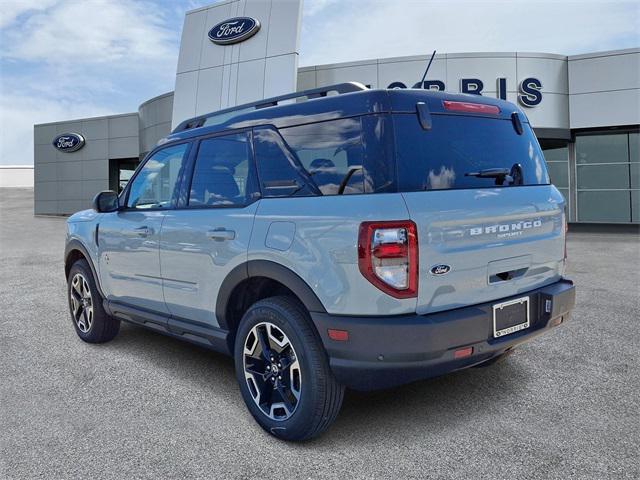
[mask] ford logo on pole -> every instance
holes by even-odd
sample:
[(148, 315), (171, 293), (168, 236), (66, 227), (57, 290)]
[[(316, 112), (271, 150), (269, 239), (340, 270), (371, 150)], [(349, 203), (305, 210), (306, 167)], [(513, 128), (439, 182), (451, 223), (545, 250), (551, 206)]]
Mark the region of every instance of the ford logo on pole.
[(54, 138), (52, 143), (55, 148), (60, 151), (67, 153), (74, 152), (82, 148), (85, 144), (85, 140), (83, 136), (77, 133), (65, 133)]
[(444, 264), (439, 264), (441, 265), (437, 265), (433, 266), (430, 270), (431, 275), (444, 275), (448, 273), (451, 269), (452, 268), (448, 265)]
[(226, 45), (237, 43), (244, 41), (256, 34), (260, 28), (260, 22), (256, 19), (249, 17), (236, 17), (224, 21), (216, 25), (208, 32), (208, 36), (211, 41), (217, 44)]

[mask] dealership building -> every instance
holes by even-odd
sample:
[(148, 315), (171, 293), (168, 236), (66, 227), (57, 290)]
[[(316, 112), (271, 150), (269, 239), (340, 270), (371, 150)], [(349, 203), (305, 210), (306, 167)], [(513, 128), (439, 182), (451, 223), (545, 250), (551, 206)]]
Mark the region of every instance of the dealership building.
[(373, 59), (336, 64), (298, 67), (302, 0), (230, 0), (186, 12), (176, 73), (175, 91), (144, 101), (134, 112), (88, 119), (68, 119), (34, 126), (34, 190), (36, 214), (66, 215), (90, 206), (93, 196), (100, 190), (122, 188), (141, 159), (180, 122), (188, 118), (229, 107), (282, 94), (351, 81), (360, 82), (372, 88), (427, 88), (504, 98), (520, 106), (526, 113), (543, 148), (552, 180), (568, 201), (570, 222), (594, 223), (640, 223), (640, 48), (568, 56), (556, 53), (504, 52), (441, 53), (436, 55), (424, 83), (420, 81), (431, 55)]

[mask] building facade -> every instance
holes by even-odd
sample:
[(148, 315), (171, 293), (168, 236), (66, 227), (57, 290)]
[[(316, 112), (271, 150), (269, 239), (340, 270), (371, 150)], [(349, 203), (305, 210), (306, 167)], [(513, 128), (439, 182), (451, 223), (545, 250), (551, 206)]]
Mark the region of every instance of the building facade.
[[(134, 113), (89, 119), (72, 120), (34, 126), (35, 214), (69, 214), (89, 206), (94, 194), (103, 189), (117, 190), (125, 184), (140, 160), (176, 125), (187, 118), (235, 105), (290, 92), (350, 81), (362, 82), (372, 88), (428, 88), (503, 98), (519, 105), (527, 114), (543, 148), (552, 179), (568, 201), (570, 222), (640, 223), (640, 48), (570, 56), (555, 54), (519, 52), (438, 54), (435, 58), (424, 83), (419, 82), (431, 55), (378, 59), (298, 68), (298, 58), (302, 0), (229, 0), (189, 12), (185, 16), (174, 91), (146, 101)], [(224, 36), (230, 33), (241, 38), (228, 41)]]

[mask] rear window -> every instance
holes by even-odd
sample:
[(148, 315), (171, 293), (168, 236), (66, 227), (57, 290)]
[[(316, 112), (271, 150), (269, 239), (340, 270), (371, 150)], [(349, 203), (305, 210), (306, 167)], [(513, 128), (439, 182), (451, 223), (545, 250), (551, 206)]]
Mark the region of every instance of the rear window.
[[(454, 115), (432, 115), (432, 129), (423, 130), (415, 114), (393, 114), (394, 129), (396, 138), (396, 156), (400, 191), (414, 191), (446, 189), (482, 188), (486, 187), (549, 184), (549, 179), (543, 155), (528, 123), (523, 123), (524, 130), (521, 136), (517, 134), (510, 120)], [(477, 173), (486, 174), (489, 169), (509, 170), (509, 177), (483, 178)]]

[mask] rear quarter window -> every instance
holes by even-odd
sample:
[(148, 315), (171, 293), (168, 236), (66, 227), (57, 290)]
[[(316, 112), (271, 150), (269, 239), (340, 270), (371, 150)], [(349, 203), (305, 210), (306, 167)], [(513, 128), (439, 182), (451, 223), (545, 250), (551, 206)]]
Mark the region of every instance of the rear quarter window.
[(549, 178), (541, 149), (528, 123), (523, 124), (524, 130), (521, 136), (517, 134), (510, 120), (458, 115), (433, 115), (432, 129), (422, 130), (416, 114), (395, 114), (393, 118), (399, 186), (400, 191), (413, 191), (496, 187), (503, 183), (493, 178), (481, 178), (467, 174), (493, 168), (517, 169), (521, 174), (511, 185), (504, 182), (504, 186), (550, 184)]
[(346, 118), (277, 129), (262, 127), (254, 129), (255, 152), (263, 193), (267, 197), (296, 195), (303, 196), (315, 195), (320, 196), (344, 195), (392, 191), (395, 186), (395, 167), (389, 147), (392, 143), (390, 120), (381, 115), (370, 115), (361, 117)]

